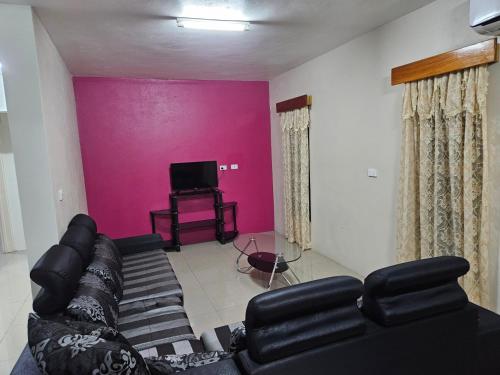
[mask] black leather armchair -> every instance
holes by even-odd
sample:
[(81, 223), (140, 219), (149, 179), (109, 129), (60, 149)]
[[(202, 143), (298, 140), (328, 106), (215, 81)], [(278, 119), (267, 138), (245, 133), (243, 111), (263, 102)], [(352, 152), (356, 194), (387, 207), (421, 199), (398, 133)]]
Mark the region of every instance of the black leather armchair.
[[(464, 259), (455, 257), (442, 257), (398, 265), (376, 271), (366, 278), (364, 292), (358, 280), (351, 278), (337, 277), (315, 281), (263, 294), (250, 301), (247, 310), (247, 349), (237, 355), (242, 372), (252, 375), (283, 374), (291, 375), (306, 374), (364, 375), (369, 374), (400, 375), (435, 375), (450, 374), (457, 375), (486, 374), (478, 372), (478, 307), (470, 304), (456, 279), (468, 271), (469, 265)], [(356, 299), (363, 292), (363, 317), (356, 305)]]
[(345, 276), (322, 279), (262, 294), (254, 298), (249, 302), (246, 313), (247, 349), (239, 354), (239, 359), (244, 372), (251, 374), (304, 374), (308, 373), (325, 374), (338, 371), (337, 367), (330, 364), (332, 348), (343, 342), (347, 342), (363, 336), (366, 329), (366, 322), (357, 306), (357, 299), (361, 296), (363, 289), (362, 283), (357, 279)]

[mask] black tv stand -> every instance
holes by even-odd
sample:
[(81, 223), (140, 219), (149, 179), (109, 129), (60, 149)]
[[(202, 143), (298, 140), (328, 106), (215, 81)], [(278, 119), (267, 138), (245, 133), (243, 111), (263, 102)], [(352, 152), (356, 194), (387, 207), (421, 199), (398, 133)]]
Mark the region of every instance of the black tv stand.
[[(214, 228), (216, 240), (223, 244), (235, 238), (238, 234), (236, 218), (236, 214), (237, 202), (223, 202), (223, 195), (222, 191), (216, 188), (185, 190), (172, 192), (169, 196), (170, 202), (170, 209), (164, 210), (150, 211), (150, 215), (152, 227), (152, 232), (156, 233), (156, 217), (171, 217), (171, 241), (169, 241), (170, 247), (180, 252), (181, 241), (180, 234), (183, 230), (191, 230), (197, 228)], [(211, 196), (214, 201), (214, 208), (215, 218), (211, 218), (187, 222), (179, 222), (179, 200), (183, 198), (197, 195), (204, 195)], [(229, 231), (225, 231), (225, 222), (224, 211), (231, 208), (233, 220), (233, 230)]]
[(169, 195), (183, 196), (198, 195), (213, 193), (217, 191), (218, 191), (218, 189), (212, 188), (204, 188), (202, 189), (178, 190), (173, 192)]

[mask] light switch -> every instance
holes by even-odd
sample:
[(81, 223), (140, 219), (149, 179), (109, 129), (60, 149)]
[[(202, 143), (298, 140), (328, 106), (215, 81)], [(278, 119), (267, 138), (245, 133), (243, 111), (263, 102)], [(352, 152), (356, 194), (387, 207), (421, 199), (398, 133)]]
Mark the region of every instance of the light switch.
[(227, 169), (227, 165), (220, 165), (219, 168), (221, 171), (226, 171)]
[(369, 168), (367, 174), (368, 172), (368, 177), (376, 178), (378, 176), (377, 169), (373, 168)]
[(63, 201), (64, 197), (64, 194), (63, 189), (59, 189), (58, 192), (58, 199), (59, 201)]
[(238, 164), (231, 164), (231, 170), (237, 170), (239, 168)]

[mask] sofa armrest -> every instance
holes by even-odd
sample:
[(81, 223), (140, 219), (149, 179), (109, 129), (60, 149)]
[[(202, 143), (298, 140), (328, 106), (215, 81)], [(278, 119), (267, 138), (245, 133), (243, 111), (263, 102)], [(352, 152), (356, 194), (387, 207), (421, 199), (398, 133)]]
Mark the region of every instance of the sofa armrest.
[[(208, 351), (224, 351), (226, 352), (242, 350), (241, 347), (246, 345), (246, 334), (244, 322), (237, 322), (231, 324), (207, 330), (202, 333), (200, 338), (207, 352)], [(232, 343), (235, 346), (232, 351), (230, 347)]]
[(13, 369), (10, 375), (41, 375), (41, 373), (29, 348), (27, 344), (22, 352)]
[(190, 375), (242, 375), (235, 363), (232, 359), (227, 359), (218, 362), (190, 369), (182, 372), (181, 374)]
[(122, 238), (114, 239), (113, 240), (122, 255), (127, 255), (147, 251), (159, 249), (164, 249), (167, 247), (167, 243), (160, 234), (149, 234), (145, 235)]

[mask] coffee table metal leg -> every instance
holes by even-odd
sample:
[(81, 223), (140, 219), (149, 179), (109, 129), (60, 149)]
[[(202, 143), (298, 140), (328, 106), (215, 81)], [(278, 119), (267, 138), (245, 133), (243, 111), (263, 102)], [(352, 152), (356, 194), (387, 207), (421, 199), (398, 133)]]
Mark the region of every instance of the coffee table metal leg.
[(259, 251), (259, 250), (257, 242), (255, 238), (253, 237), (251, 237), (248, 241), (243, 250), (243, 252), (247, 252), (246, 251), (250, 246), (252, 243), (254, 246), (258, 253)]
[(237, 266), (237, 270), (238, 272), (248, 274), (255, 267), (251, 266), (245, 267), (240, 267), (239, 263), (240, 259), (249, 247), (253, 244), (258, 253), (259, 251), (256, 239), (254, 237), (250, 237), (248, 241), (243, 250), (238, 257), (236, 262)]
[(236, 263), (238, 272), (248, 274), (254, 268), (251, 265), (247, 267), (241, 267), (239, 264), (240, 258), (244, 255), (241, 252), (237, 259)]
[(281, 275), (288, 284), (290, 286), (294, 285), (290, 282), (290, 280), (283, 274), (285, 273), (281, 273)]
[(277, 265), (279, 258), (277, 255), (276, 257), (271, 275), (268, 286), (268, 291), (271, 287), (271, 285), (275, 274), (276, 268), (277, 270)]

